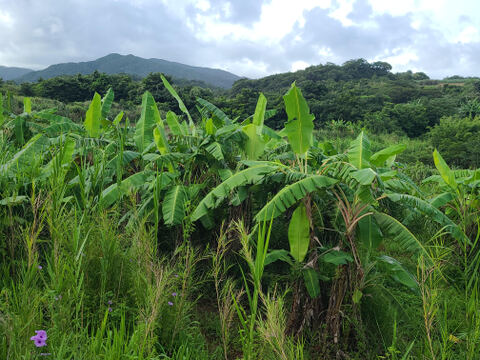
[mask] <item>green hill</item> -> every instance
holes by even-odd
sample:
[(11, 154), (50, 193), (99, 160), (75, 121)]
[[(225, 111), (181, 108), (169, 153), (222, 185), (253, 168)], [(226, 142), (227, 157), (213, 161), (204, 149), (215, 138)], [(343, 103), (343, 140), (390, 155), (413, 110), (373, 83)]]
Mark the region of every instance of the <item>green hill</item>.
[(6, 81), (9, 80), (13, 80), (33, 71), (34, 70), (24, 68), (0, 66), (0, 78), (1, 78)]
[(34, 82), (41, 78), (47, 79), (63, 75), (90, 74), (96, 70), (103, 73), (112, 74), (117, 74), (122, 73), (144, 77), (150, 73), (159, 72), (169, 75), (175, 78), (201, 81), (219, 87), (226, 88), (230, 88), (236, 80), (240, 79), (240, 77), (226, 71), (222, 70), (203, 67), (197, 67), (155, 58), (146, 59), (132, 55), (110, 54), (101, 58), (91, 61), (75, 63), (64, 63), (52, 65), (43, 70), (30, 72), (20, 76), (15, 80), (20, 83), (27, 82)]

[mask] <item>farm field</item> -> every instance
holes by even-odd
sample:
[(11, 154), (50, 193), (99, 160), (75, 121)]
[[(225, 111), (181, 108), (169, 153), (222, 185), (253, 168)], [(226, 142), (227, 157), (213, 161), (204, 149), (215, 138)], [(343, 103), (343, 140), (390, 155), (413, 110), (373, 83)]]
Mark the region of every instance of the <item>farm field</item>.
[[(444, 141), (427, 143), (416, 137), (416, 127), (402, 129), (404, 135), (380, 133), (376, 121), (388, 111), (380, 110), (362, 126), (336, 119), (320, 129), (314, 127), (314, 116), (300, 86), (293, 82), (280, 98), (283, 114), (270, 107), (266, 95), (259, 93), (247, 117), (242, 108), (235, 118), (199, 95), (188, 107), (166, 78), (161, 76), (162, 91), (168, 94), (171, 107), (159, 106), (151, 92), (145, 91), (137, 108), (122, 111), (111, 88), (94, 96), (77, 119), (71, 119), (54, 108), (37, 108), (38, 99), (0, 93), (0, 359), (453, 359), (478, 359), (480, 340), (480, 214), (480, 170), (474, 169), (478, 157), (448, 161), (456, 154)], [(452, 126), (477, 127), (477, 114), (460, 121), (439, 120), (439, 126), (428, 131), (441, 140)], [(471, 101), (465, 115), (479, 109), (478, 102)], [(442, 148), (449, 150), (444, 160)]]

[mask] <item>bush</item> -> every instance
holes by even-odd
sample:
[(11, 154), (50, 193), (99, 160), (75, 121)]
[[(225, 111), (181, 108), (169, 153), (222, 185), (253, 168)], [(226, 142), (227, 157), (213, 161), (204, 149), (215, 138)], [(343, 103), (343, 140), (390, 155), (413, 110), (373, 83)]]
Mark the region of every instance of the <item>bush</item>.
[(403, 132), (395, 120), (391, 116), (391, 109), (387, 106), (380, 111), (374, 113), (370, 113), (366, 114), (363, 121), (363, 125), (370, 133), (375, 134), (389, 134), (393, 133), (398, 134), (402, 134)]
[(429, 137), (432, 145), (437, 148), (447, 162), (452, 165), (463, 168), (478, 168), (480, 165), (480, 117), (469, 118), (446, 117), (441, 119), (440, 123), (430, 130)]

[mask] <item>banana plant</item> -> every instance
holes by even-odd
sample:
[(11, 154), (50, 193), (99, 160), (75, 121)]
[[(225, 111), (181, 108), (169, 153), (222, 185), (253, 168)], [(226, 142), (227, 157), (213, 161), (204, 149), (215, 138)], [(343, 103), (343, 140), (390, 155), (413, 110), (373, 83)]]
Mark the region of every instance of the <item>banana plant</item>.
[[(269, 193), (269, 197), (254, 216), (256, 223), (285, 216), (293, 208), (289, 226), (288, 237), (290, 247), (289, 256), (282, 250), (272, 252), (267, 263), (277, 259), (288, 260), (303, 269), (304, 282), (309, 294), (314, 298), (320, 294), (320, 280), (326, 276), (317, 270), (319, 262), (334, 265), (338, 270), (332, 281), (332, 296), (326, 313), (327, 321), (335, 342), (340, 338), (340, 312), (346, 294), (346, 272), (351, 273), (354, 281), (349, 283), (348, 295), (356, 305), (360, 303), (365, 285), (365, 269), (373, 262), (378, 264), (377, 268), (406, 286), (415, 287), (415, 278), (395, 260), (387, 257), (369, 258), (386, 238), (396, 242), (405, 249), (417, 253), (427, 254), (421, 242), (399, 221), (394, 218), (384, 209), (383, 204), (388, 199), (393, 202), (408, 203), (407, 199), (423, 200), (416, 196), (419, 192), (414, 183), (398, 172), (394, 165), (395, 157), (406, 148), (402, 145), (395, 145), (372, 154), (368, 137), (363, 132), (352, 142), (347, 154), (323, 155), (321, 161), (309, 161), (320, 150), (313, 147), (313, 117), (301, 92), (294, 83), (284, 98), (288, 120), (283, 130), (277, 134), (282, 137), (286, 137), (292, 156), (272, 161), (243, 161), (244, 169), (239, 170), (208, 193), (200, 202), (190, 218), (194, 221), (206, 216), (241, 187), (255, 185), (260, 186), (259, 192)], [(322, 217), (337, 229), (336, 243), (330, 243), (330, 248), (314, 246), (316, 234), (324, 232), (325, 225), (313, 216), (312, 212), (325, 213)], [(448, 223), (447, 218), (436, 214), (435, 220), (442, 224)], [(274, 179), (282, 185), (279, 189), (267, 187)], [(406, 195), (396, 191), (410, 191)], [(288, 163), (281, 163), (286, 158)]]
[[(178, 148), (178, 144), (181, 140), (172, 143), (167, 131), (169, 130), (172, 137), (187, 137), (196, 144), (201, 141), (195, 129), (180, 124), (176, 115), (170, 111), (166, 114), (166, 119), (162, 119), (156, 103), (153, 97), (149, 92), (145, 92), (142, 98), (141, 113), (140, 118), (136, 123), (133, 138), (134, 150), (127, 149), (131, 146), (127, 138), (121, 143), (120, 153), (109, 162), (122, 163), (117, 168), (132, 161), (139, 161), (140, 169), (129, 176), (122, 179), (117, 172), (117, 182), (113, 183), (102, 191), (99, 202), (102, 207), (109, 207), (117, 202), (129, 193), (136, 192), (139, 197), (137, 215), (141, 217), (153, 213), (157, 230), (160, 223), (168, 226), (182, 225), (186, 217), (187, 205), (197, 192), (199, 187), (193, 184), (182, 175), (181, 168), (189, 169), (195, 153), (181, 152), (175, 152)], [(123, 136), (127, 137), (127, 130)], [(160, 213), (163, 220), (160, 222)]]
[(445, 216), (446, 218), (442, 223), (443, 227), (450, 236), (456, 240), (457, 247), (461, 250), (464, 274), (464, 284), (465, 290), (468, 294), (475, 285), (473, 282), (480, 268), (480, 252), (477, 250), (480, 237), (480, 224), (479, 220), (480, 206), (480, 170), (451, 170), (439, 152), (435, 148), (433, 155), (435, 166), (438, 171), (439, 175), (434, 175), (424, 180), (424, 184), (432, 184), (436, 183), (440, 193), (428, 201), (428, 204), (435, 209), (434, 215), (439, 218)]

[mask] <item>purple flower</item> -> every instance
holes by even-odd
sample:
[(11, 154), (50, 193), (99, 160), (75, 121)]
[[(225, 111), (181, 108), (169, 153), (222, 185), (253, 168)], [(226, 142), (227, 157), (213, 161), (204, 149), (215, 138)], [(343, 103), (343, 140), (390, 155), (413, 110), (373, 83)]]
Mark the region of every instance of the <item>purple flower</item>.
[(45, 330), (37, 330), (35, 331), (36, 335), (31, 337), (30, 340), (34, 341), (35, 346), (37, 347), (41, 347), (46, 346), (47, 334)]
[(111, 312), (114, 310), (110, 307), (108, 307), (108, 311)]
[(176, 297), (177, 295), (176, 291), (175, 293), (174, 291), (172, 294), (173, 297)]
[(175, 274), (174, 277), (177, 278), (180, 276), (177, 274)]
[(108, 300), (107, 303), (108, 305), (112, 305), (113, 303), (113, 301), (112, 300)]
[(35, 331), (36, 335), (35, 336), (40, 339), (45, 340), (48, 338), (47, 335), (46, 331), (44, 330), (37, 330)]
[(38, 265), (38, 269), (41, 270), (42, 270), (43, 267), (40, 265)]
[(36, 347), (43, 347), (47, 345), (45, 340), (40, 339), (36, 338), (38, 339), (34, 339), (34, 343)]
[(169, 306), (173, 306), (173, 304), (170, 300), (168, 303)]

